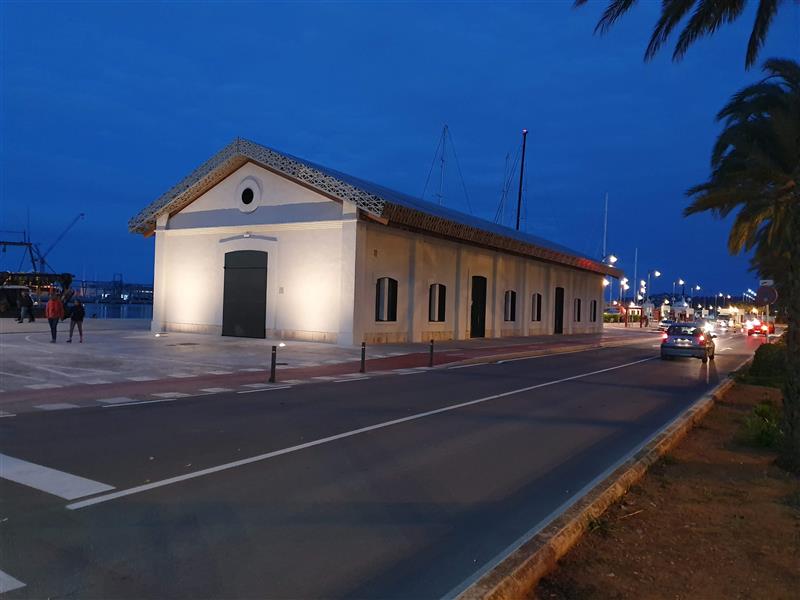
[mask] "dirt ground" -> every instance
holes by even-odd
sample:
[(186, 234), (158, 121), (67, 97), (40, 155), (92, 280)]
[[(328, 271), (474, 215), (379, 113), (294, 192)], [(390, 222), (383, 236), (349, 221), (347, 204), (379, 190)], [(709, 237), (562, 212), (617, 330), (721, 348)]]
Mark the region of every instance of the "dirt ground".
[(773, 466), (774, 452), (743, 445), (736, 440), (741, 424), (754, 405), (766, 399), (779, 403), (780, 393), (775, 389), (737, 384), (692, 432), (601, 518), (592, 522), (586, 535), (550, 575), (541, 581), (530, 597), (540, 600), (605, 599), (800, 599), (800, 480)]

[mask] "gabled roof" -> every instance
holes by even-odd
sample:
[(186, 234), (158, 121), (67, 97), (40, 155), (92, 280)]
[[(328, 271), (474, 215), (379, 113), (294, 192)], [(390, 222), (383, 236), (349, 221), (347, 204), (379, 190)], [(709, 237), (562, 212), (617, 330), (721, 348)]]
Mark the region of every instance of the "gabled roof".
[(391, 225), (452, 239), (616, 277), (621, 276), (621, 271), (553, 242), (425, 201), (362, 179), (283, 153), (238, 137), (129, 221), (130, 232), (149, 234), (155, 229), (157, 217), (164, 214), (174, 215), (246, 163), (251, 162), (334, 199), (354, 203), (361, 211)]

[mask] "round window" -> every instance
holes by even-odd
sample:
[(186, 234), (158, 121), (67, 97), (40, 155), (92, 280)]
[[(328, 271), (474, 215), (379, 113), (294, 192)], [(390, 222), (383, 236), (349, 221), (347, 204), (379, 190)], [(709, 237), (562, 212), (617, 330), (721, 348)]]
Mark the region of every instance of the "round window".
[(244, 213), (252, 213), (260, 206), (262, 198), (262, 186), (260, 181), (254, 177), (249, 176), (242, 179), (237, 186), (235, 193), (231, 198), (239, 210)]

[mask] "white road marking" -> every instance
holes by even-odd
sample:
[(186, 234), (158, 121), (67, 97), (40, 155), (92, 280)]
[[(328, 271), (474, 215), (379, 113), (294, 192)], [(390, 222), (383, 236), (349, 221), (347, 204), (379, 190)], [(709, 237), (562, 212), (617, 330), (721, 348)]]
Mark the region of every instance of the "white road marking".
[(4, 572), (0, 569), (0, 594), (17, 589), (21, 588), (27, 585)]
[(91, 385), (96, 385), (107, 384), (111, 383), (110, 381), (97, 379), (99, 380), (92, 380), (83, 382), (84, 384)]
[(0, 478), (15, 482), (69, 500), (116, 489), (109, 485), (33, 463), (12, 457), (4, 454), (0, 454)]
[(10, 373), (4, 371), (0, 371), (0, 375), (3, 375), (13, 377), (37, 381), (41, 378), (38, 378)]
[(149, 381), (154, 381), (158, 379), (157, 377), (145, 375), (141, 375), (143, 376), (134, 376), (126, 377), (127, 380), (140, 382)]
[(150, 395), (155, 396), (161, 398), (177, 398), (186, 397), (190, 396), (190, 394), (179, 392), (164, 392), (160, 393), (154, 393)]
[[(101, 503), (193, 479), (311, 448), (358, 435), (435, 415), (533, 390), (616, 370), (650, 361), (658, 357), (651, 357), (611, 367), (496, 394), (392, 420), (329, 436), (301, 444), (200, 470), (174, 477), (99, 496), (67, 505), (68, 509), (75, 510)], [(248, 390), (239, 394), (268, 390)]]
[(369, 376), (363, 376), (361, 377), (352, 377), (344, 379), (340, 379), (334, 380), (335, 383), (348, 382), (355, 381), (359, 381), (367, 379), (371, 379), (370, 378)]
[(229, 388), (213, 387), (211, 388), (203, 388), (199, 391), (210, 393), (213, 394), (233, 391), (233, 390)]
[(5, 411), (0, 411), (0, 418), (14, 417), (17, 414), (7, 412)]
[(40, 384), (32, 384), (24, 386), (30, 389), (39, 390), (52, 389), (61, 388), (62, 386), (58, 384), (46, 383)]
[(249, 384), (242, 384), (242, 387), (257, 388), (261, 388), (268, 387), (272, 384), (266, 383), (253, 383)]
[(35, 405), (34, 408), (36, 408), (47, 411), (60, 410), (76, 408), (79, 408), (79, 406), (74, 404), (66, 403), (52, 403), (50, 404)]
[(283, 389), (288, 389), (294, 386), (289, 385), (274, 385), (271, 387), (240, 391), (236, 392), (239, 394), (245, 394), (261, 392), (276, 390)]
[(288, 380), (283, 380), (282, 383), (289, 384), (295, 384), (304, 383), (305, 380), (297, 379), (286, 379)]
[(133, 401), (125, 403), (121, 403), (109, 404), (103, 406), (103, 408), (116, 408), (144, 404), (158, 403), (171, 402), (176, 400), (179, 398), (172, 397), (166, 398), (154, 400), (149, 400)]
[(312, 380), (321, 381), (331, 381), (337, 378), (338, 377), (332, 376), (317, 376), (311, 378)]
[(167, 375), (172, 378), (190, 378), (196, 376), (192, 374), (182, 373), (172, 373)]
[(265, 371), (265, 369), (259, 368), (242, 368), (244, 369), (239, 369), (239, 371), (246, 372), (258, 372)]
[[(486, 363), (477, 363), (473, 364), (459, 365), (448, 367), (448, 370), (467, 368), (478, 366), (485, 366)], [(501, 364), (502, 362), (502, 361), (498, 363), (496, 364)]]
[(114, 404), (125, 403), (135, 401), (131, 398), (127, 397), (111, 397), (113, 398), (98, 399), (97, 402), (104, 404)]
[(232, 371), (218, 370), (215, 370), (211, 371), (207, 371), (208, 374), (219, 375), (223, 375), (232, 374)]

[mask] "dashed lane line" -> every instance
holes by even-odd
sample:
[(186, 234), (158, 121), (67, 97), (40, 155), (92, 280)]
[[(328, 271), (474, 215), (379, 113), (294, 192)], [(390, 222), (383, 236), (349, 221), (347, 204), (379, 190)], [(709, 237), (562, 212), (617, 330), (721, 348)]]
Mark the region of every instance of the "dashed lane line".
[(234, 391), (230, 388), (214, 387), (210, 388), (201, 388), (201, 390), (200, 391), (213, 394)]
[(158, 380), (158, 378), (154, 376), (144, 375), (142, 375), (138, 376), (130, 376), (125, 378), (131, 381), (141, 382), (152, 381)]
[(97, 402), (104, 404), (117, 404), (130, 402), (135, 401), (131, 398), (127, 397), (113, 397), (111, 398), (97, 399)]
[[(530, 386), (496, 394), (431, 410), (337, 434), (289, 447), (246, 458), (123, 490), (97, 496), (69, 504), (65, 507), (71, 510), (75, 510), (178, 483), (288, 454), (377, 430), (447, 412), (530, 391), (628, 367), (653, 360), (658, 357), (649, 357), (643, 359)], [(267, 391), (269, 390), (248, 390), (240, 393), (250, 393)]]
[(43, 383), (41, 384), (33, 384), (24, 386), (30, 389), (37, 390), (55, 389), (63, 387), (62, 385), (49, 383)]
[(261, 392), (265, 392), (275, 390), (285, 389), (289, 389), (293, 387), (292, 385), (279, 385), (275, 384), (270, 387), (255, 389), (240, 391), (237, 392), (237, 394), (247, 394)]
[(33, 463), (0, 453), (0, 478), (11, 481), (69, 500), (109, 491), (115, 489), (113, 486)]
[(68, 403), (52, 403), (48, 404), (35, 405), (34, 408), (47, 411), (65, 410), (66, 409), (79, 408), (79, 406), (74, 404)]
[(191, 394), (179, 392), (162, 392), (158, 393), (154, 393), (150, 395), (160, 398), (167, 398), (171, 399), (176, 398), (181, 398), (190, 396)]
[(0, 570), (0, 594), (17, 589), (21, 588), (27, 585), (8, 574)]

